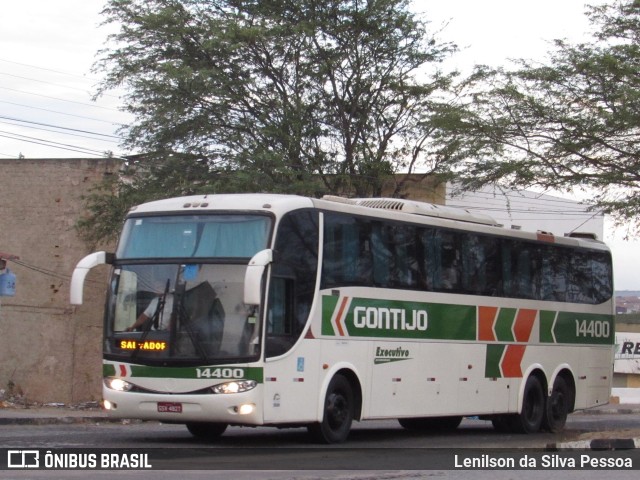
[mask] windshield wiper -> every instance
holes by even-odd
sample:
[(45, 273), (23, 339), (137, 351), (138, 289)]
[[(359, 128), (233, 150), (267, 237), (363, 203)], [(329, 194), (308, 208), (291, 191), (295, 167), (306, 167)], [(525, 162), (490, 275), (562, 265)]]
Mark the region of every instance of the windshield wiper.
[(160, 324), (160, 320), (163, 314), (167, 296), (169, 292), (170, 283), (170, 279), (167, 280), (164, 292), (160, 297), (155, 311), (151, 318), (144, 324), (142, 335), (139, 342), (136, 345), (136, 347), (131, 356), (132, 361), (136, 359), (140, 351), (140, 346), (143, 345), (151, 330), (152, 325), (157, 330)]
[(185, 331), (196, 353), (207, 363), (211, 362), (206, 350), (198, 338), (198, 332), (193, 328), (191, 316), (185, 307), (186, 285), (184, 282), (177, 285), (174, 294), (174, 305), (170, 325), (170, 355), (172, 358), (175, 356), (177, 343), (176, 340), (179, 328)]

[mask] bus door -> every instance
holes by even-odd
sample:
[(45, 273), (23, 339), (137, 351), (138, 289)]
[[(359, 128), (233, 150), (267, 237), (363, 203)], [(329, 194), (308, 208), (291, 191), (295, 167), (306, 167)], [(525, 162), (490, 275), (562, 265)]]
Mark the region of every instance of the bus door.
[[(270, 281), (265, 326), (264, 409), (264, 419), (265, 423), (293, 421), (314, 421), (317, 402), (311, 400), (317, 396), (316, 390), (318, 371), (317, 365), (319, 354), (309, 342), (299, 342), (300, 336), (307, 319), (298, 319), (296, 313), (297, 301), (296, 290), (297, 284), (294, 278), (274, 274)], [(273, 269), (277, 273), (277, 265)]]

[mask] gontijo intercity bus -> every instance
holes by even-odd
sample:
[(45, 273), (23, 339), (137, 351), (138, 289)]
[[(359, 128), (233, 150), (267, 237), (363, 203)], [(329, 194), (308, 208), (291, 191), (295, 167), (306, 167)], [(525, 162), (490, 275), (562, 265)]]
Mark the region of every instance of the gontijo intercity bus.
[(465, 415), (490, 419), (497, 430), (527, 432), (562, 430), (569, 412), (607, 403), (612, 379), (614, 326), (611, 254), (605, 245), (586, 234), (574, 238), (504, 229), (487, 217), (445, 207), (398, 199), (309, 198), (266, 194), (233, 194), (175, 198), (139, 205), (128, 213), (115, 254), (93, 253), (79, 262), (72, 277), (71, 302), (81, 304), (84, 279), (89, 269), (104, 262), (113, 265), (105, 314), (103, 405), (114, 417), (148, 419), (185, 424), (193, 435), (206, 438), (221, 435), (229, 425), (305, 426), (318, 441), (332, 443), (345, 441), (354, 420), (397, 418), (406, 429), (453, 429)]

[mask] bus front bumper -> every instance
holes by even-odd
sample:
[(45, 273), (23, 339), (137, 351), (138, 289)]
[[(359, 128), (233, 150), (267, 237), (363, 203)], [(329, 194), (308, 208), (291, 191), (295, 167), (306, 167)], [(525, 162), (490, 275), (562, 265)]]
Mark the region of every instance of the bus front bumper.
[(110, 416), (117, 418), (148, 420), (175, 423), (200, 422), (210, 422), (243, 425), (263, 425), (263, 413), (261, 405), (257, 400), (261, 398), (260, 391), (263, 386), (260, 385), (248, 392), (229, 394), (170, 394), (122, 392), (103, 387), (103, 406)]

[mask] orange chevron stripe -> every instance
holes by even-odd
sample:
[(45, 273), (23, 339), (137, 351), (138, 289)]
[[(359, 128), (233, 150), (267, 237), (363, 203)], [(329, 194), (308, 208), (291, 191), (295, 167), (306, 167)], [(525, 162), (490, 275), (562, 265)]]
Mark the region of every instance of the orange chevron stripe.
[(497, 307), (478, 306), (478, 340), (481, 341), (497, 341), (496, 340), (493, 328), (496, 317), (498, 311)]
[(338, 313), (336, 317), (336, 325), (338, 329), (338, 332), (340, 336), (345, 336), (343, 324), (341, 323), (344, 311), (349, 299), (348, 297), (344, 297), (341, 303)]
[(520, 309), (517, 314), (513, 330), (515, 336), (515, 340), (519, 342), (528, 342), (530, 337), (537, 314), (537, 310), (525, 309)]
[(501, 362), (501, 368), (504, 378), (521, 378), (522, 376), (521, 363), (526, 349), (526, 345), (517, 345), (513, 344), (507, 346), (504, 356)]

